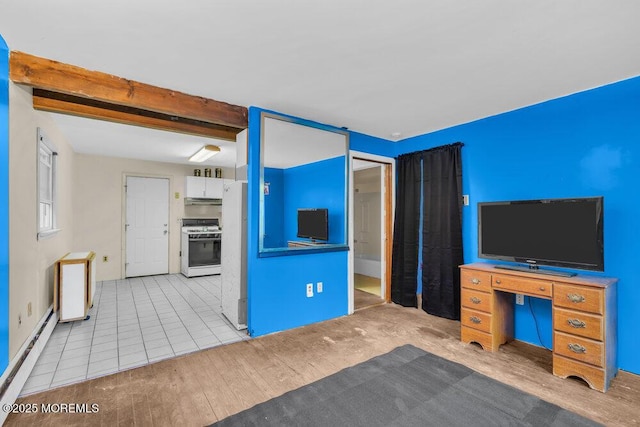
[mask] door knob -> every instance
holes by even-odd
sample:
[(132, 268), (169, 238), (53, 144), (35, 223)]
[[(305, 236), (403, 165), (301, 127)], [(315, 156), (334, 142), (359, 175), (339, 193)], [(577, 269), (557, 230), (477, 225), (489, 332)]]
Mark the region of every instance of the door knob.
[(163, 233), (166, 235), (168, 233), (167, 229), (166, 231), (165, 229)]

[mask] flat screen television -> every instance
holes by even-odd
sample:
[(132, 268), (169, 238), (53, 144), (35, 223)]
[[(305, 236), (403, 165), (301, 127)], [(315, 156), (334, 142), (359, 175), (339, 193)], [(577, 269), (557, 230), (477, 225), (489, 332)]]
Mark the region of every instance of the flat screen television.
[(324, 208), (306, 208), (297, 210), (297, 237), (304, 238), (308, 238), (314, 240), (321, 240), (326, 241), (329, 239), (328, 220), (328, 209)]
[(589, 198), (577, 198), (511, 201), (478, 203), (478, 250), (480, 258), (526, 263), (531, 268), (542, 265), (598, 271), (604, 271), (604, 234), (603, 197), (591, 197)]

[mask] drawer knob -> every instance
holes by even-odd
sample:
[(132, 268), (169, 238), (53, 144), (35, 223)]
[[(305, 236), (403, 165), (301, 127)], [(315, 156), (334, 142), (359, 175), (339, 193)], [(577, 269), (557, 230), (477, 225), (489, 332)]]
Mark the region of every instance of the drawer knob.
[(568, 319), (567, 322), (571, 327), (576, 328), (584, 328), (586, 327), (586, 323), (585, 322), (578, 319)]
[(470, 317), (470, 321), (475, 324), (479, 324), (481, 323), (481, 319), (475, 316), (471, 316), (473, 317)]
[(545, 291), (545, 287), (544, 286), (540, 286), (539, 289), (541, 291)]
[(495, 282), (497, 284), (501, 284), (501, 280), (500, 279), (496, 279)]
[(576, 303), (580, 303), (585, 301), (585, 297), (583, 295), (577, 294), (567, 294), (567, 297), (571, 302)]
[(575, 353), (580, 354), (585, 354), (586, 352), (586, 348), (583, 346), (579, 344), (575, 343), (569, 343), (568, 346), (569, 350)]
[(480, 280), (476, 278), (472, 278), (471, 281), (472, 284), (476, 285), (480, 284), (481, 281)]
[(480, 299), (476, 297), (471, 297), (470, 299), (472, 303), (477, 304), (481, 303), (481, 299)]

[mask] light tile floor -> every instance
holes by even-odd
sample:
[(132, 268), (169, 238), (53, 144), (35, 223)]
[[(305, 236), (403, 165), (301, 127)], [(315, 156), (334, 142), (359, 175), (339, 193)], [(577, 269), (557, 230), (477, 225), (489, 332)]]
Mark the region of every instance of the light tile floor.
[(57, 324), (22, 391), (21, 396), (106, 375), (195, 351), (249, 338), (245, 331), (237, 331), (222, 314), (220, 303), (220, 275), (189, 278), (176, 274), (107, 281), (97, 283), (93, 307), (88, 311), (91, 319)]

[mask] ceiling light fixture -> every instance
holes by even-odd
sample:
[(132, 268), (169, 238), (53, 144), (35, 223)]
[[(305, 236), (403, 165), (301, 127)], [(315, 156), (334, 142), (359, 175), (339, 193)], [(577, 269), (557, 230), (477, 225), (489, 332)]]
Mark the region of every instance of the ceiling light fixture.
[(220, 147), (213, 145), (205, 145), (197, 152), (190, 157), (188, 161), (195, 162), (202, 162), (208, 159), (214, 155), (220, 152)]

